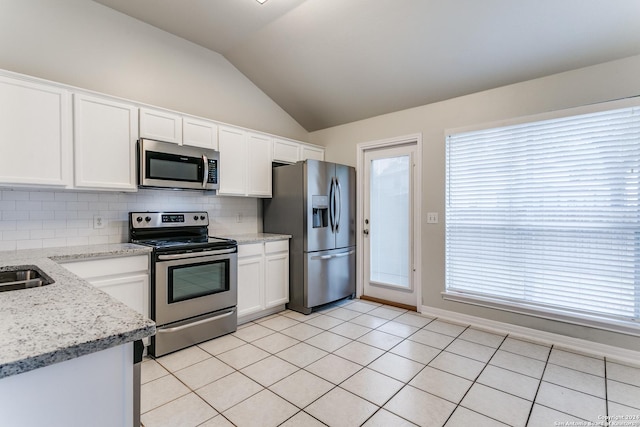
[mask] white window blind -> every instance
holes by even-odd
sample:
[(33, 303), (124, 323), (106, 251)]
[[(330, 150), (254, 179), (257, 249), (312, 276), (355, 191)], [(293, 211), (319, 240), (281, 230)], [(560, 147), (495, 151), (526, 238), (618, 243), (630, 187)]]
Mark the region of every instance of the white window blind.
[(632, 107), (448, 135), (446, 142), (446, 295), (491, 302), (503, 307), (522, 307), (535, 311), (560, 313), (564, 316), (630, 325), (636, 328), (640, 319), (640, 107)]

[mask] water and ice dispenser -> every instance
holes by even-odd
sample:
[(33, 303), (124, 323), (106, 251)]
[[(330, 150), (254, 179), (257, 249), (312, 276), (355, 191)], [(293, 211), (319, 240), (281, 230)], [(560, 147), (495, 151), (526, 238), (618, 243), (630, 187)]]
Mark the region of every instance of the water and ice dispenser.
[(312, 222), (313, 228), (323, 228), (329, 226), (328, 219), (329, 200), (328, 196), (318, 195), (313, 195), (312, 198)]

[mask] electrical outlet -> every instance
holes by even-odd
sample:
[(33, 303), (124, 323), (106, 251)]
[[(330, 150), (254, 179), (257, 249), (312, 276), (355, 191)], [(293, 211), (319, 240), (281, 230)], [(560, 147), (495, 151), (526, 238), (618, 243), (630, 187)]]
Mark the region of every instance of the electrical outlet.
[(243, 214), (241, 213), (237, 213), (236, 217), (236, 221), (237, 223), (241, 223), (243, 219)]
[(427, 223), (432, 224), (434, 224), (438, 223), (438, 212), (428, 212), (427, 215)]
[(93, 228), (96, 229), (101, 229), (105, 227), (105, 221), (102, 215), (94, 215), (93, 218)]

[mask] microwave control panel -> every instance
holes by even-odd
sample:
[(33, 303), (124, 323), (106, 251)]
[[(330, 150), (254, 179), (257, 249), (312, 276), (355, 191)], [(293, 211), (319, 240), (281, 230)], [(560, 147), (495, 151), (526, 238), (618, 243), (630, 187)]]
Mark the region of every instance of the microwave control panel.
[(213, 184), (217, 184), (218, 173), (217, 166), (218, 161), (215, 159), (208, 159), (208, 173), (207, 182)]

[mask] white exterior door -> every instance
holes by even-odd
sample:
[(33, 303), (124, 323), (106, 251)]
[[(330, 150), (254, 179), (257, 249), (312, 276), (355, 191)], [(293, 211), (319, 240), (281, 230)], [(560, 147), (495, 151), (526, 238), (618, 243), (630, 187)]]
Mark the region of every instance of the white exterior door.
[(396, 147), (373, 149), (364, 152), (364, 184), (363, 239), (363, 295), (392, 302), (417, 307), (415, 272), (414, 212), (416, 180), (414, 170), (416, 151), (416, 145), (404, 145)]

